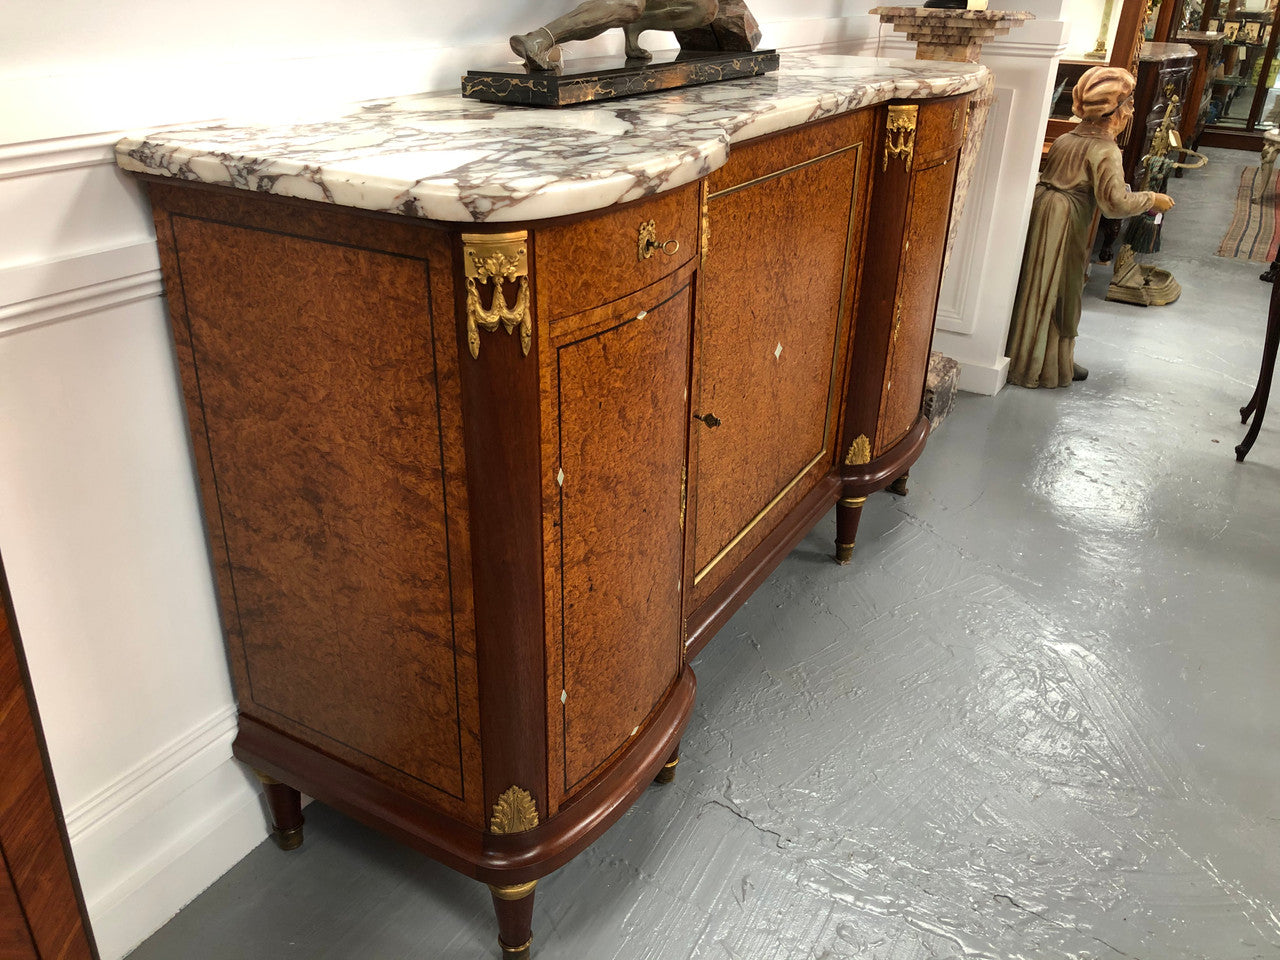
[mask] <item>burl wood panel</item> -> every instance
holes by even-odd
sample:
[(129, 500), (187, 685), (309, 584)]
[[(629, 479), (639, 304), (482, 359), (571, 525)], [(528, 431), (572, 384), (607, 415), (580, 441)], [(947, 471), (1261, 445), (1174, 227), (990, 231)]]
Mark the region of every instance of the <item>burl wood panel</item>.
[(914, 178), (906, 231), (907, 247), (903, 256), (899, 295), (901, 314), (891, 335), (886, 363), (885, 383), (873, 454), (879, 456), (903, 438), (919, 418), (933, 332), (935, 310), (942, 272), (942, 253), (949, 223), (947, 214), (957, 167), (954, 162), (946, 162), (916, 173)]
[[(700, 213), (697, 184), (691, 184), (645, 200), (628, 204), (612, 212), (593, 214), (586, 218), (538, 228), (537, 233), (537, 263), (540, 319), (550, 322), (617, 299), (663, 278), (687, 262), (696, 254)], [(676, 241), (672, 253), (657, 251), (644, 260), (638, 254), (640, 225), (653, 219), (658, 244)]]
[(594, 322), (576, 338), (557, 344), (556, 367), (559, 459), (547, 467), (558, 477), (560, 550), (557, 574), (562, 586), (558, 658), (563, 692), (551, 705), (562, 710), (564, 793), (570, 794), (605, 766), (635, 735), (675, 681), (682, 667), (681, 571), (683, 558), (682, 491), (687, 422), (691, 286), (688, 278), (660, 302), (648, 301), (642, 308), (629, 300), (604, 328)]
[[(870, 441), (872, 458), (879, 458), (907, 435), (919, 417), (942, 263), (942, 243), (948, 226), (956, 160), (963, 137), (963, 118), (967, 96), (919, 104), (915, 153), (909, 169), (903, 158), (883, 158), (883, 120), (876, 143), (874, 195), (870, 207), (858, 296), (857, 321), (851, 355), (846, 418), (839, 452), (843, 460), (854, 440), (863, 435)], [(890, 365), (895, 338), (902, 342), (896, 374)]]
[(11, 630), (3, 569), (0, 565), (0, 772), (0, 950), (0, 960), (93, 960), (97, 955), (84, 922), (76, 881), (62, 833), (60, 808), (46, 774), (39, 724), (29, 705), (15, 629)]
[[(724, 175), (713, 181), (735, 185), (709, 196), (710, 250), (698, 284), (696, 371), (692, 414), (718, 418), (719, 426), (694, 421), (692, 450), (696, 460), (695, 549), (696, 599), (702, 597), (733, 570), (727, 557), (744, 555), (766, 535), (774, 523), (830, 469), (851, 288), (849, 273), (862, 216), (864, 143), (870, 118), (857, 116), (844, 124), (780, 136), (736, 150)], [(736, 162), (750, 179), (739, 179), (732, 168)]]
[(465, 803), (464, 754), (477, 752), (466, 693), (470, 623), (457, 622), (451, 599), (459, 587), (450, 554), (461, 453), (457, 426), (446, 427), (437, 364), (427, 260), (188, 217), (174, 217), (171, 226), (202, 417), (218, 513), (210, 518), (215, 550), (225, 550), (234, 611), (225, 611), (232, 657), (241, 664), (241, 710), (305, 737), (326, 737), (325, 746), (362, 765), (389, 768), (436, 797), (445, 809), (461, 810)]

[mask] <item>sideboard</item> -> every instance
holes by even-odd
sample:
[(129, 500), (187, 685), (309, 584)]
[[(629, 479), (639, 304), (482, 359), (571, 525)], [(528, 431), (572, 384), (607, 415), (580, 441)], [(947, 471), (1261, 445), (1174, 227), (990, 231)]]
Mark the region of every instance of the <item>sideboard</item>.
[(928, 427), (920, 406), (968, 96), (986, 80), (982, 66), (791, 54), (771, 76), (556, 112), (479, 105), (446, 94), (359, 105), (332, 117), (281, 124), (221, 124), (126, 139), (116, 147), (120, 166), (144, 177), (151, 200), (239, 716), (234, 752), (261, 775), (281, 847), (302, 842), (301, 790), (491, 886), (504, 955), (528, 956), (535, 882), (587, 847), (654, 781), (673, 778), (696, 687), (688, 661), (834, 503), (838, 507), (837, 556), (849, 560), (864, 498), (902, 475), (922, 450)]

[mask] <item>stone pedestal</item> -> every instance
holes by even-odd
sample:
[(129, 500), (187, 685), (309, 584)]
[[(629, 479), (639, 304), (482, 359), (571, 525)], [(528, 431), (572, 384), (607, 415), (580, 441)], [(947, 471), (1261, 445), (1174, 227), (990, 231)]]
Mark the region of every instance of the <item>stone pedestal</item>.
[(880, 17), (882, 22), (892, 23), (896, 32), (903, 32), (918, 45), (916, 59), (962, 62), (978, 62), (983, 43), (1035, 17), (1027, 12), (931, 9), (920, 7), (896, 6), (872, 8), (869, 12)]

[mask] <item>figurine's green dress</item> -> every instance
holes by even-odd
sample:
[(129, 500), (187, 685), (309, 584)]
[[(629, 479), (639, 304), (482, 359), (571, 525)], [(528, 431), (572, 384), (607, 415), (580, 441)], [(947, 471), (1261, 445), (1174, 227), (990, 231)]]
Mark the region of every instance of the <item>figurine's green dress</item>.
[(1151, 191), (1129, 192), (1124, 181), (1121, 152), (1111, 136), (1100, 127), (1082, 122), (1075, 130), (1057, 138), (1051, 146), (1035, 194), (1006, 355), (1010, 357), (1009, 382), (1026, 387), (1061, 387), (1072, 383), (1074, 343), (1078, 328), (1088, 255), (1086, 247), (1095, 206), (1107, 217), (1118, 220), (1150, 209), (1154, 195)]

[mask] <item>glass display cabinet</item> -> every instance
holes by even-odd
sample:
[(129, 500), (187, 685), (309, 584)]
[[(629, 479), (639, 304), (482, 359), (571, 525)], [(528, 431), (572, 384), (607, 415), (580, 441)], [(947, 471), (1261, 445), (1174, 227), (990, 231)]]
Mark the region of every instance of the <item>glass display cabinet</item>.
[(1155, 37), (1205, 47), (1207, 77), (1204, 96), (1209, 103), (1202, 142), (1209, 145), (1257, 149), (1264, 131), (1280, 126), (1280, 90), (1277, 86), (1276, 48), (1280, 33), (1276, 25), (1278, 5), (1275, 0), (1163, 0), (1164, 10), (1159, 10), (1155, 28)]

